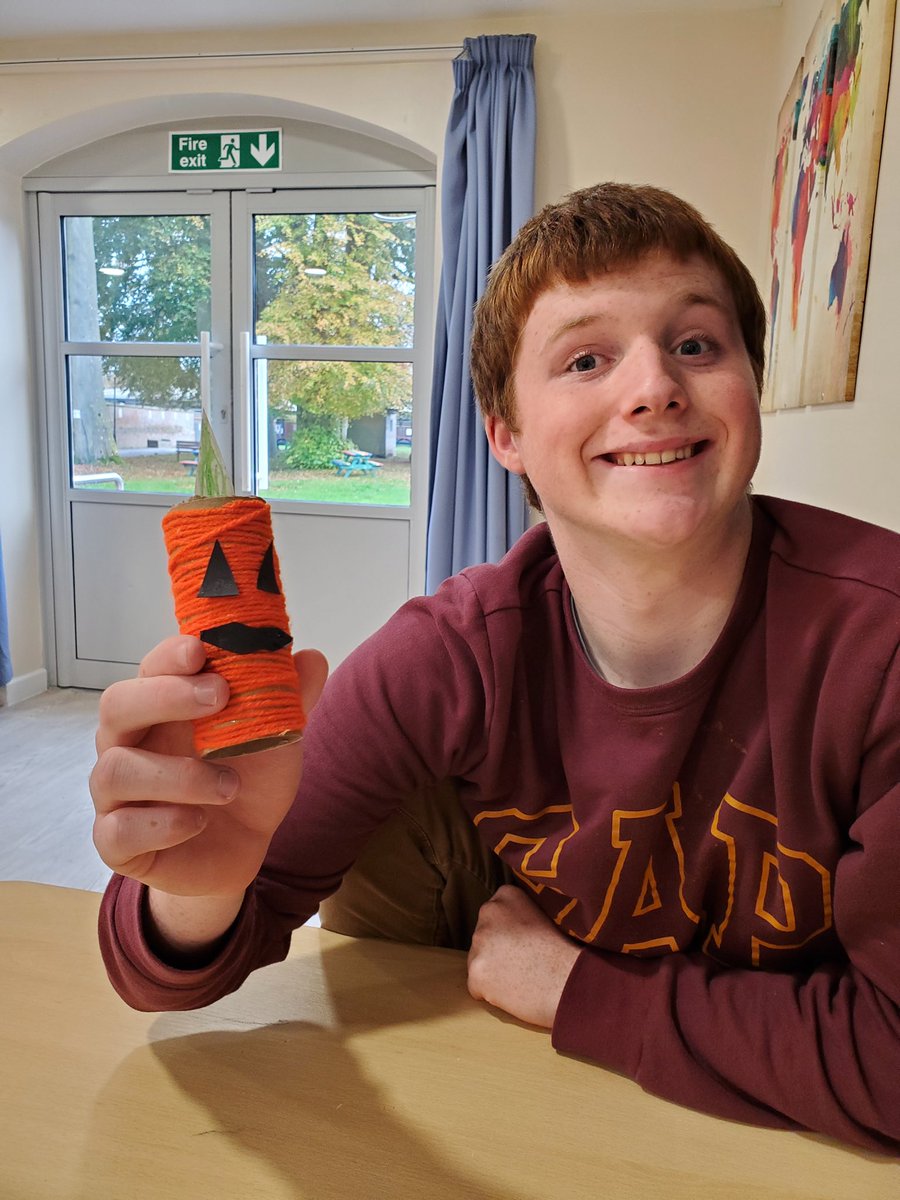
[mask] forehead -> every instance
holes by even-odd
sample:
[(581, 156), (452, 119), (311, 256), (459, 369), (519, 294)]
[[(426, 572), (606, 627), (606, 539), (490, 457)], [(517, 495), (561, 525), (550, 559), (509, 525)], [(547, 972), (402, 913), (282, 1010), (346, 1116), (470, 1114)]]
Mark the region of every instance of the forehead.
[(551, 334), (554, 323), (566, 324), (567, 314), (574, 321), (638, 316), (663, 316), (690, 307), (704, 304), (719, 309), (728, 317), (736, 318), (734, 299), (719, 269), (704, 258), (694, 256), (681, 260), (666, 253), (654, 253), (578, 282), (557, 281), (541, 292), (534, 301), (523, 328), (524, 337)]

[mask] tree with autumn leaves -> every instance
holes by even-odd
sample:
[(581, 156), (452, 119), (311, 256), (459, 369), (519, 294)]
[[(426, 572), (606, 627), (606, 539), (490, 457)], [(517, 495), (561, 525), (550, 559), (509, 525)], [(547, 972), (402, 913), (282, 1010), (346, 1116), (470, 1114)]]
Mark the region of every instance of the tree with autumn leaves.
[[(394, 214), (318, 214), (256, 217), (257, 333), (266, 337), (269, 343), (337, 347), (411, 347), (413, 330), (415, 229), (413, 219)], [(410, 407), (410, 372), (407, 363), (350, 361), (337, 355), (331, 360), (280, 361), (269, 373), (268, 399), (270, 412), (296, 420), (294, 466), (327, 465), (334, 448), (345, 438), (348, 424), (354, 419)]]
[[(270, 421), (279, 416), (294, 429), (297, 445), (317, 432), (340, 442), (352, 420), (410, 406), (410, 369), (407, 363), (364, 361), (365, 355), (345, 353), (348, 347), (409, 347), (413, 342), (415, 219), (403, 214), (352, 213), (256, 215), (254, 229), (255, 335), (271, 344), (298, 347), (297, 357), (267, 364), (267, 394)], [(85, 275), (88, 254), (96, 281), (96, 320), (90, 312), (91, 302), (81, 304), (93, 329), (85, 340), (177, 342), (196, 341), (200, 329), (209, 328), (210, 251), (208, 218), (197, 216), (78, 218), (91, 223), (93, 254), (80, 229), (80, 261), (69, 265)], [(199, 407), (199, 374), (196, 359), (171, 356), (135, 357), (109, 355), (103, 359), (104, 375), (114, 380), (117, 391), (146, 405), (167, 408)], [(333, 348), (333, 356), (304, 357), (302, 347)], [(100, 269), (113, 263), (118, 273), (110, 276)]]

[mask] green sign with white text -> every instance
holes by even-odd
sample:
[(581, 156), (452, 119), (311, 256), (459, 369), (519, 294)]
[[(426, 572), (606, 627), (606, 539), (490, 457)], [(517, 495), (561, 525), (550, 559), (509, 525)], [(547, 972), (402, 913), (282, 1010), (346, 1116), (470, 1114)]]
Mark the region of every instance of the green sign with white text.
[(258, 131), (181, 131), (169, 133), (170, 142), (169, 171), (182, 173), (193, 172), (262, 171), (282, 170), (282, 132), (280, 128)]

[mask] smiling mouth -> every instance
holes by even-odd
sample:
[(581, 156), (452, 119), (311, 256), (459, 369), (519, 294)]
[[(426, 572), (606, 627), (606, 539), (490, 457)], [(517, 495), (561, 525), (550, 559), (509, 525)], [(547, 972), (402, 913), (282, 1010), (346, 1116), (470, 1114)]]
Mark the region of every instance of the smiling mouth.
[(653, 451), (642, 453), (623, 452), (607, 454), (600, 456), (606, 461), (618, 466), (630, 467), (667, 465), (673, 462), (691, 458), (702, 452), (707, 443), (703, 440), (699, 442), (672, 449), (657, 452)]

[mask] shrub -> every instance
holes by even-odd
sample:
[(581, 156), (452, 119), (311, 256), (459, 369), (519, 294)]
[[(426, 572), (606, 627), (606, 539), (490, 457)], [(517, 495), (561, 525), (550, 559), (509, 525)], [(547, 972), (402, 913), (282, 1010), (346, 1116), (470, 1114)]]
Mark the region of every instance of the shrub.
[(348, 445), (335, 428), (333, 420), (318, 420), (305, 414), (288, 447), (284, 450), (281, 460), (285, 466), (296, 469), (325, 469), (332, 466), (332, 459), (339, 455)]

